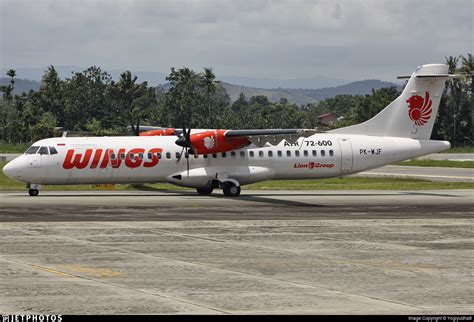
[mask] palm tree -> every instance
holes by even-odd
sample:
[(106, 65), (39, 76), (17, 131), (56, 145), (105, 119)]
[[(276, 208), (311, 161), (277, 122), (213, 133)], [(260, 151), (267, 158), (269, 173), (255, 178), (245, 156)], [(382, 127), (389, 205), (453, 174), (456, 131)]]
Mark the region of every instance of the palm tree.
[(0, 86), (0, 91), (3, 92), (3, 98), (7, 100), (11, 100), (13, 98), (13, 94), (14, 84), (15, 83), (14, 78), (16, 75), (16, 74), (15, 70), (11, 69), (7, 71), (6, 75), (10, 77), (11, 77), (10, 84), (11, 85), (4, 85)]
[(209, 128), (212, 124), (211, 123), (211, 101), (210, 96), (216, 92), (216, 84), (219, 82), (215, 80), (215, 76), (213, 72), (212, 73), (212, 68), (204, 68), (204, 72), (202, 73), (201, 84), (205, 89), (206, 93), (208, 106), (207, 113), (207, 125)]
[(467, 57), (461, 56), (462, 64), (459, 70), (460, 73), (464, 75), (468, 78), (470, 78), (470, 98), (471, 104), (470, 103), (471, 112), (470, 110), (471, 118), (471, 137), (474, 137), (474, 65), (473, 56), (470, 52), (469, 54), (468, 52)]
[[(453, 104), (453, 109), (452, 113), (453, 121), (453, 143), (456, 144), (456, 128), (457, 108), (459, 104), (460, 94), (460, 84), (459, 80), (454, 78), (449, 80), (447, 84), (450, 90), (450, 95), (452, 95), (454, 101)], [(451, 56), (445, 57), (447, 66), (449, 66), (448, 71), (449, 74), (455, 74), (457, 70), (457, 66), (460, 58), (460, 56), (456, 57)]]
[(116, 85), (117, 90), (119, 95), (123, 102), (124, 111), (128, 114), (129, 121), (133, 131), (134, 135), (139, 135), (139, 118), (134, 116), (132, 109), (133, 102), (135, 98), (140, 97), (143, 91), (143, 85), (146, 83), (140, 84), (136, 84), (137, 76), (132, 76), (131, 71), (126, 71), (120, 75), (120, 78)]

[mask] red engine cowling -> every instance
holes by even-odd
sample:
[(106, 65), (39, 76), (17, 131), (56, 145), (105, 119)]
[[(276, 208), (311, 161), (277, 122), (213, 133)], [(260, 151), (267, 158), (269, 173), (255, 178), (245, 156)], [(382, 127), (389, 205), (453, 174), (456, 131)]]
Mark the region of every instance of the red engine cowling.
[(140, 133), (140, 136), (167, 136), (176, 135), (175, 130), (174, 128), (164, 128), (166, 129), (153, 130), (147, 131)]
[(191, 134), (190, 139), (193, 149), (196, 154), (208, 154), (231, 151), (232, 150), (238, 149), (247, 145), (250, 143), (247, 138), (243, 137), (239, 138), (228, 138), (224, 136), (225, 130), (212, 130), (193, 134)]

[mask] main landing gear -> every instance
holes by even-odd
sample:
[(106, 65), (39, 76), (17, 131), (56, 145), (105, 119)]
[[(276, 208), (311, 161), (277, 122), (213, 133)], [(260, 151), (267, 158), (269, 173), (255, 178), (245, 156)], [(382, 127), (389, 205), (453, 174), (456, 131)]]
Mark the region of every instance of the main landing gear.
[(227, 181), (222, 184), (222, 186), (223, 192), (225, 196), (230, 197), (238, 197), (240, 194), (241, 190), (240, 186), (235, 185), (233, 182)]
[(208, 187), (204, 188), (196, 188), (197, 192), (202, 195), (210, 195), (213, 191), (213, 187), (208, 188)]
[(222, 188), (223, 192), (223, 194), (227, 197), (238, 197), (240, 194), (241, 190), (240, 186), (236, 180), (232, 179), (229, 179), (225, 181), (213, 180), (212, 182), (212, 186), (210, 182), (209, 185), (211, 186), (200, 188), (196, 188), (196, 191), (201, 195), (210, 195), (213, 191), (214, 188)]

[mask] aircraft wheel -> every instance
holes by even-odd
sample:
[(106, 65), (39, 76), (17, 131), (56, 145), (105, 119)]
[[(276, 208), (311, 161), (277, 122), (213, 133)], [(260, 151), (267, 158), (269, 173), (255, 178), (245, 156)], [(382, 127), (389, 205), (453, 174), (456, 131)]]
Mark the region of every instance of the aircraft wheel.
[(236, 186), (234, 183), (230, 182), (225, 182), (223, 186), (223, 192), (225, 196), (230, 197), (236, 197), (240, 195), (241, 190), (240, 186)]
[(207, 188), (196, 188), (197, 192), (202, 195), (210, 195), (213, 191), (213, 187), (209, 188), (205, 187)]
[(29, 189), (28, 192), (30, 196), (38, 196), (39, 192), (39, 190), (37, 189)]

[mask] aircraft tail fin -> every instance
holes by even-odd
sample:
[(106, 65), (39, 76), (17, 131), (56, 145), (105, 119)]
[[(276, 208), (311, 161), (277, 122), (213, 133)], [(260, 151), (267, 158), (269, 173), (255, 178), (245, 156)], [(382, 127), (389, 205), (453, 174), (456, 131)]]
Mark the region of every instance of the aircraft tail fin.
[(448, 78), (448, 65), (440, 64), (431, 64), (418, 67), (413, 73), (401, 95), (375, 116), (367, 121), (362, 123), (330, 131), (332, 133), (356, 134), (376, 136), (404, 137), (418, 139), (430, 139), (431, 134), (445, 83)]

